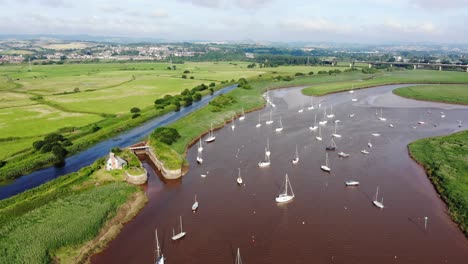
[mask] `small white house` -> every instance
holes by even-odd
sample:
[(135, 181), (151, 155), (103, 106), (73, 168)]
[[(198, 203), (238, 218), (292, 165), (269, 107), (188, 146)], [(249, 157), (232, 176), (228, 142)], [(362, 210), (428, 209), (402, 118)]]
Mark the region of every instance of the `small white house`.
[(112, 152), (110, 152), (106, 163), (106, 170), (110, 171), (111, 170), (119, 169), (123, 169), (123, 167), (127, 165), (127, 161), (117, 156)]

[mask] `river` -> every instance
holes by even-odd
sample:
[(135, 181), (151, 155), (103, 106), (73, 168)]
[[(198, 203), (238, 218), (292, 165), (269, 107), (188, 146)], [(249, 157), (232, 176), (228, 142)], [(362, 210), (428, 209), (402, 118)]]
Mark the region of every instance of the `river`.
[(91, 164), (97, 159), (106, 155), (113, 147), (126, 147), (142, 140), (152, 132), (155, 128), (169, 124), (179, 119), (208, 104), (212, 98), (220, 94), (228, 92), (237, 87), (237, 84), (223, 88), (215, 92), (212, 96), (205, 96), (199, 101), (187, 107), (182, 108), (177, 112), (172, 112), (162, 116), (158, 117), (146, 122), (141, 125), (121, 134), (99, 143), (70, 157), (66, 158), (64, 166), (60, 167), (51, 166), (34, 172), (16, 179), (12, 182), (6, 185), (0, 186), (0, 200), (7, 198), (30, 189), (38, 186), (58, 177), (78, 170)]
[[(268, 107), (248, 114), (244, 121), (235, 120), (235, 131), (228, 125), (216, 132), (216, 142), (204, 146), (204, 163), (198, 166), (195, 161), (197, 146), (192, 146), (186, 157), (191, 164), (189, 172), (179, 181), (164, 181), (148, 163), (144, 163), (150, 175), (146, 190), (149, 202), (133, 220), (126, 224), (116, 239), (101, 253), (93, 256), (92, 263), (154, 263), (154, 228), (158, 229), (163, 252), (167, 263), (234, 263), (236, 250), (240, 247), (243, 263), (373, 263), (465, 263), (468, 258), (468, 241), (446, 213), (447, 208), (438, 196), (423, 169), (410, 158), (407, 152), (407, 144), (417, 139), (460, 131), (456, 120), (468, 123), (468, 107), (411, 100), (392, 95), (392, 90), (405, 85), (392, 85), (357, 91), (353, 94), (346, 92), (314, 98), (314, 104), (322, 103), (322, 107), (332, 105), (337, 119), (341, 120), (337, 128), (342, 137), (336, 139), (337, 151), (329, 151), (331, 174), (320, 170), (325, 158), (325, 147), (329, 144), (334, 128), (331, 118), (322, 131), (323, 141), (318, 141), (308, 127), (314, 122), (314, 114), (318, 112), (317, 123), (323, 116), (322, 110), (306, 110), (310, 100), (302, 95), (299, 88), (281, 89), (269, 92), (277, 108)], [(294, 201), (280, 205), (274, 202), (288, 173), (295, 195)], [(188, 234), (180, 241), (171, 241), (172, 229), (178, 230), (178, 217), (183, 216), (184, 230)], [(257, 163), (263, 159), (268, 137), (270, 142), (272, 165), (268, 168), (259, 168)], [(371, 204), (378, 185), (385, 209), (379, 209)], [(296, 165), (292, 164), (296, 143), (299, 147), (300, 162)], [(285, 129), (280, 133), (273, 131), (281, 115)], [(361, 181), (358, 187), (345, 187), (344, 182), (351, 179)], [(190, 210), (196, 193), (200, 206), (195, 214)], [(236, 179), (240, 167), (245, 186), (237, 186)], [(265, 125), (272, 109), (275, 124)], [(381, 108), (388, 121), (384, 122), (377, 119)], [(337, 156), (338, 151), (349, 153), (351, 157), (343, 159)], [(262, 127), (256, 128), (259, 112), (262, 120)], [(306, 108), (303, 113), (297, 113), (303, 103)], [(427, 229), (424, 228), (424, 217), (428, 217)], [(362, 154), (360, 149), (367, 149), (371, 154)], [(373, 145), (372, 149), (366, 146), (370, 139)], [(440, 118), (442, 110), (448, 117)], [(371, 133), (380, 133), (377, 138)]]

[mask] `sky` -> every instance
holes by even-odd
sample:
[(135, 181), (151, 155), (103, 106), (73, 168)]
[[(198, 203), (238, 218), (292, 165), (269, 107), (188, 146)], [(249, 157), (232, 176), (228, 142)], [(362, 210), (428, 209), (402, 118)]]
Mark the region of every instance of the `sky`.
[(468, 43), (468, 0), (285, 0), (110, 0), (0, 0), (0, 34), (49, 34), (72, 35), (82, 34), (100, 36), (140, 37), (179, 41), (203, 40), (210, 41), (225, 41), (334, 42), (357, 43), (409, 42)]

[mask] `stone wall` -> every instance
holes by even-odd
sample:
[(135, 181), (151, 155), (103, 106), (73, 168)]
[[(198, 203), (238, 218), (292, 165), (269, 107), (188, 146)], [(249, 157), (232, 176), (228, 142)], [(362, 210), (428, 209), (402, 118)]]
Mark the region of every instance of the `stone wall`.
[(148, 179), (147, 171), (144, 168), (144, 173), (140, 175), (133, 175), (131, 174), (127, 171), (125, 171), (126, 175), (126, 179), (125, 180), (130, 183), (136, 185), (141, 185), (146, 183)]
[(161, 173), (165, 179), (177, 179), (181, 177), (182, 175), (182, 171), (180, 168), (176, 170), (170, 170), (166, 168), (165, 167), (163, 163), (159, 159), (158, 160), (156, 155), (153, 151), (151, 147), (149, 147), (144, 152), (150, 159), (158, 169)]

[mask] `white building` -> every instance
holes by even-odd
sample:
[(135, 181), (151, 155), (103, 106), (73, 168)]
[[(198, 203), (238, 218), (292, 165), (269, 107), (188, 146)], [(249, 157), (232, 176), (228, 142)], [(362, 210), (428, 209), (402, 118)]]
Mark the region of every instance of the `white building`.
[(106, 163), (106, 170), (110, 171), (111, 170), (119, 169), (123, 169), (123, 167), (127, 165), (127, 161), (117, 156), (112, 152), (110, 152)]

